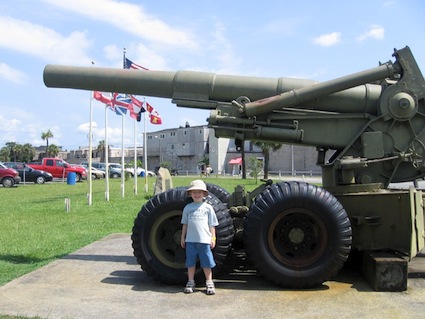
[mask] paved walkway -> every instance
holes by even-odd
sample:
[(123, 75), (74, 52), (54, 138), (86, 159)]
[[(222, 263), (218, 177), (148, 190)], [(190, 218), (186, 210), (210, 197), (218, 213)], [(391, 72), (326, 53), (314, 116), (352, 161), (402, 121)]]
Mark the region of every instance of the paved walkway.
[(155, 282), (142, 271), (133, 256), (129, 234), (115, 234), (93, 243), (71, 254), (44, 267), (0, 287), (0, 313), (9, 315), (36, 316), (43, 318), (107, 319), (128, 318), (203, 318), (334, 318), (423, 318), (425, 314), (425, 254), (417, 256), (410, 265), (408, 288), (407, 292), (373, 292), (357, 273), (344, 270), (333, 280), (326, 282), (319, 288), (308, 290), (283, 290), (264, 281), (241, 259), (228, 277), (216, 281), (217, 292), (216, 296), (207, 296), (201, 291), (188, 295), (182, 294), (182, 287), (163, 285)]

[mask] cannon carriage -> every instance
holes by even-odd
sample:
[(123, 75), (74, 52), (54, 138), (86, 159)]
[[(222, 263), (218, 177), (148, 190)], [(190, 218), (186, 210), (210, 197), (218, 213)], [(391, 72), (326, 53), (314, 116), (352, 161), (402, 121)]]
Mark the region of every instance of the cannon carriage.
[[(302, 182), (266, 182), (253, 192), (246, 193), (242, 185), (231, 193), (214, 185), (209, 185), (210, 195), (205, 199), (213, 204), (220, 222), (217, 234), (218, 245), (214, 252), (220, 266), (224, 265), (234, 238), (243, 238), (244, 249), (258, 271), (267, 279), (285, 288), (306, 288), (316, 286), (333, 277), (343, 266), (350, 255), (361, 255), (366, 276), (375, 290), (401, 291), (407, 289), (407, 262), (424, 247), (424, 205), (422, 191), (413, 187), (407, 190), (387, 188), (391, 183), (414, 181), (425, 177), (425, 81), (409, 47), (393, 52), (394, 61), (389, 61), (371, 69), (321, 83), (308, 80), (284, 78), (264, 78), (185, 71), (141, 71), (47, 65), (44, 72), (44, 82), (49, 87), (54, 87), (115, 92), (167, 98), (179, 107), (209, 109), (208, 126), (213, 128), (217, 137), (233, 138), (237, 141), (260, 140), (317, 147), (317, 162), (322, 168), (322, 187)], [(176, 188), (154, 196), (142, 208), (135, 220), (132, 237), (134, 253), (143, 269), (160, 282), (179, 283), (185, 280), (184, 255), (179, 245), (180, 217), (183, 206), (187, 199), (184, 188)]]

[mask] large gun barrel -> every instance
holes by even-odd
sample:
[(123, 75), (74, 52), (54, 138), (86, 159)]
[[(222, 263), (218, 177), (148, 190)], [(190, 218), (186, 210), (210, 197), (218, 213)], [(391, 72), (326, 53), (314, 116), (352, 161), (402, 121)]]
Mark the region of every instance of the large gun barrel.
[[(241, 97), (246, 97), (251, 101), (256, 101), (287, 92), (308, 87), (314, 91), (318, 83), (311, 80), (291, 78), (266, 78), (217, 74), (205, 72), (183, 71), (172, 72), (168, 71), (141, 71), (106, 68), (76, 67), (53, 65), (47, 65), (44, 71), (44, 82), (47, 87), (69, 88), (110, 92), (116, 92), (173, 99), (178, 106), (212, 109), (216, 107), (215, 103), (207, 102), (231, 102)], [(356, 87), (352, 85), (344, 86), (353, 88), (327, 96), (322, 96), (328, 94), (311, 95), (312, 99), (308, 101), (303, 100), (303, 107), (319, 110), (348, 113), (353, 112), (370, 113), (375, 114), (377, 102), (381, 93), (381, 86), (374, 84), (364, 84)], [(253, 108), (247, 109), (248, 116), (266, 112), (266, 107), (263, 112), (260, 105), (255, 112)], [(337, 83), (330, 92), (336, 92), (341, 89), (341, 85)], [(363, 77), (355, 83), (365, 83)], [(278, 109), (282, 107), (278, 105), (272, 105)]]
[(372, 69), (339, 78), (307, 87), (296, 89), (274, 96), (257, 101), (249, 103), (243, 106), (245, 112), (247, 116), (252, 116), (267, 113), (285, 107), (291, 107), (304, 104), (321, 97), (366, 83), (369, 83), (391, 77), (393, 76), (395, 72), (393, 64), (389, 62)]

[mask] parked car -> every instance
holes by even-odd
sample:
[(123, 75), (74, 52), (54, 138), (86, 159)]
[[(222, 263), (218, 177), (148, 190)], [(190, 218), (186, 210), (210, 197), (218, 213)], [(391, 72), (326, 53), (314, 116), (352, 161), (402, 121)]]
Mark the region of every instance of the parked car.
[[(92, 162), (92, 168), (95, 168), (99, 170), (105, 171), (106, 169), (105, 170), (106, 166), (105, 163), (97, 162)], [(89, 162), (81, 162), (80, 164), (81, 166), (88, 167)]]
[[(110, 163), (109, 165), (108, 163), (109, 170), (108, 168), (110, 178), (117, 178), (121, 177), (121, 166), (120, 164)], [(106, 165), (105, 163), (97, 162), (92, 162), (92, 168), (95, 168), (100, 170), (106, 172)], [(86, 167), (88, 167), (88, 162), (83, 162), (79, 164), (82, 165)], [(116, 164), (120, 166), (117, 168)]]
[(53, 180), (53, 178), (52, 174), (44, 171), (35, 169), (21, 162), (5, 162), (3, 163), (6, 167), (15, 169), (19, 174), (21, 181), (26, 182), (32, 182), (38, 184), (44, 184), (45, 182), (49, 182)]
[(4, 187), (9, 188), (7, 187), (12, 187), (16, 184), (20, 183), (21, 179), (19, 176), (19, 173), (15, 170), (7, 167), (1, 163), (0, 164), (0, 182), (3, 186)]
[[(105, 171), (97, 168), (92, 165), (91, 171), (92, 179), (100, 179), (105, 178), (106, 175)], [(79, 165), (83, 167), (87, 170), (86, 171), (88, 175), (88, 165), (81, 164)]]
[(105, 178), (106, 174), (105, 171), (103, 171), (92, 166), (91, 170), (92, 178), (93, 179), (98, 179)]
[[(112, 168), (119, 170), (121, 173), (122, 165), (118, 163), (117, 163), (110, 163), (109, 166), (110, 170)], [(140, 176), (145, 174), (145, 169), (140, 167), (137, 167), (136, 170), (137, 176)], [(128, 167), (124, 169), (125, 172), (129, 172), (131, 175), (131, 177), (134, 177), (134, 167)], [(156, 175), (153, 171), (149, 171), (148, 169), (147, 173), (148, 175), (146, 176), (156, 176)]]
[(121, 167), (118, 167), (114, 164), (109, 164), (108, 167), (109, 172), (109, 176), (112, 178), (117, 178), (121, 177)]
[(72, 166), (62, 159), (58, 158), (43, 158), (41, 162), (31, 162), (27, 164), (29, 166), (35, 169), (42, 170), (50, 173), (56, 178), (66, 178), (68, 175), (68, 173), (76, 173), (76, 181), (80, 181), (87, 178), (86, 170), (82, 167)]

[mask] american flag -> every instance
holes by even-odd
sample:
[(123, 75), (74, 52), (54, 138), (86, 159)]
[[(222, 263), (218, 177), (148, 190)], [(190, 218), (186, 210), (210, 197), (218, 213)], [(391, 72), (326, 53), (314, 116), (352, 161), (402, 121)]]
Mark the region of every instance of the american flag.
[(130, 60), (126, 58), (125, 57), (124, 64), (124, 69), (128, 69), (143, 70), (148, 70), (148, 69), (135, 63)]
[[(138, 121), (142, 120), (141, 119), (141, 113), (147, 111), (149, 114), (151, 124), (162, 124), (162, 120), (159, 114), (150, 104), (146, 102), (142, 102), (131, 96), (132, 100), (128, 108), (130, 111), (130, 116)], [(124, 69), (145, 70), (150, 70), (146, 68), (133, 62), (129, 58), (124, 58)], [(138, 112), (137, 108), (141, 109)], [(145, 104), (145, 107), (142, 105)]]

